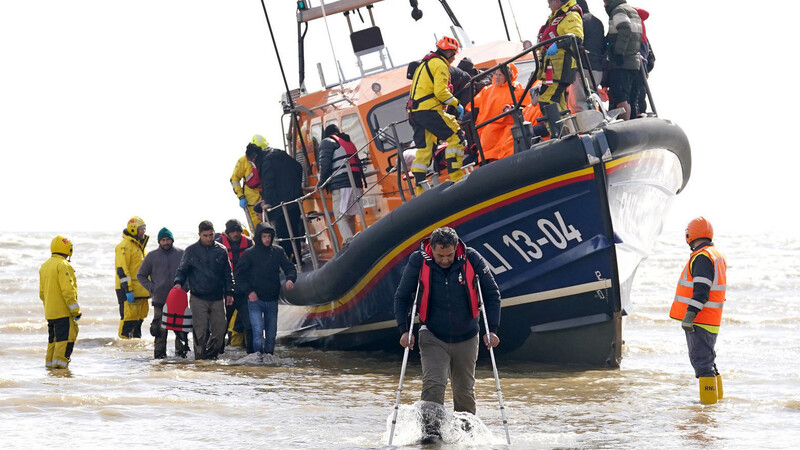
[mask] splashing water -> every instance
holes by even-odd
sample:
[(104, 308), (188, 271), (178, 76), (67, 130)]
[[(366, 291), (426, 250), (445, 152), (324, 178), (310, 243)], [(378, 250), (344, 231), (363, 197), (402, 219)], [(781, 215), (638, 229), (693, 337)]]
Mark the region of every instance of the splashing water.
[[(437, 443), (442, 444), (455, 444), (469, 446), (481, 446), (505, 443), (503, 439), (494, 435), (478, 417), (466, 412), (458, 412), (450, 413), (443, 406), (436, 403), (425, 401), (419, 401), (411, 405), (399, 405), (395, 434), (392, 444), (402, 446)], [(388, 443), (393, 412), (387, 417), (384, 438), (384, 442)]]

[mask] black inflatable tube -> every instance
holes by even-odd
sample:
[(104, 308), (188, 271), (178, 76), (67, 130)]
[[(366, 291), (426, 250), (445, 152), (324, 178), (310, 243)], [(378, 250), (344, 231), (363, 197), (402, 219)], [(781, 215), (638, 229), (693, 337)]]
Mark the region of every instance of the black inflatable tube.
[[(587, 156), (581, 140), (575, 135), (563, 139), (544, 142), (529, 150), (478, 168), (464, 181), (454, 184), (449, 181), (402, 205), (358, 235), (347, 248), (317, 270), (300, 274), (294, 288), (289, 291), (283, 290), (284, 301), (290, 304), (310, 306), (327, 304), (341, 297), (359, 281), (374, 264), (388, 254), (397, 246), (424, 228), (469, 207), (530, 184), (587, 167)], [(645, 118), (607, 126), (604, 130), (612, 154), (617, 157), (649, 149), (659, 148), (673, 151), (682, 162), (684, 178), (681, 190), (688, 180), (691, 164), (689, 143), (683, 131), (677, 126), (661, 119)]]

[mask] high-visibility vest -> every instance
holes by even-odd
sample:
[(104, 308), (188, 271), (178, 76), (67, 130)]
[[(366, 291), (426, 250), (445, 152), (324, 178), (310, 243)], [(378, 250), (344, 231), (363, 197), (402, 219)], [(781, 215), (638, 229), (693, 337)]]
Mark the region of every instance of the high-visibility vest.
[[(430, 296), (431, 264), (435, 264), (435, 261), (431, 258), (432, 250), (428, 239), (422, 242), (421, 253), (424, 259), (419, 275), (419, 279), (421, 286), (421, 293), (419, 315), (421, 323), (424, 323), (427, 317), (427, 313)], [(464, 259), (465, 263), (461, 269), (466, 279), (465, 288), (469, 296), (470, 305), (473, 319), (477, 318), (479, 313), (479, 299), (476, 274), (472, 265), (466, 255), (463, 243), (459, 241), (456, 247), (456, 251), (455, 260)]]
[[(689, 305), (700, 309), (693, 323), (714, 326), (720, 326), (723, 308), (726, 296), (726, 261), (723, 255), (713, 246), (707, 246), (694, 251), (691, 255), (684, 269), (678, 282), (673, 303), (670, 312), (670, 317), (679, 320), (684, 318)], [(705, 278), (693, 277), (691, 273), (691, 265), (698, 255), (706, 255), (712, 262), (714, 266), (714, 279), (710, 280)], [(710, 286), (709, 300), (704, 304), (692, 298), (694, 283), (703, 283)]]

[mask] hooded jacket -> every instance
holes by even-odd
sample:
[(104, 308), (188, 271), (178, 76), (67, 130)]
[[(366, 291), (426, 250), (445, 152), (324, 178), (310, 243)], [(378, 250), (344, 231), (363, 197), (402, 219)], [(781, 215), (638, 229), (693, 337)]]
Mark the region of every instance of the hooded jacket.
[(275, 245), (265, 246), (262, 241), (262, 234), (267, 233), (271, 235), (274, 243), (275, 231), (268, 223), (262, 222), (257, 225), (254, 239), (255, 245), (243, 253), (236, 267), (235, 277), (237, 281), (237, 291), (246, 295), (255, 292), (259, 300), (268, 301), (277, 301), (280, 294), (281, 284), (279, 275), (282, 270), (287, 280), (296, 281), (297, 277), (295, 267), (290, 261), (282, 247)]
[(145, 299), (150, 297), (148, 290), (141, 285), (137, 279), (137, 273), (142, 263), (146, 253), (145, 248), (149, 240), (149, 236), (145, 236), (143, 240), (139, 241), (136, 236), (129, 234), (126, 228), (122, 234), (122, 241), (115, 247), (115, 288), (127, 292), (133, 292), (136, 299)]
[(174, 279), (184, 253), (184, 250), (177, 248), (173, 246), (169, 251), (165, 251), (160, 247), (146, 255), (140, 267), (136, 276), (139, 283), (152, 294), (152, 306), (165, 306), (167, 296), (173, 285)]
[[(514, 92), (514, 96), (518, 103), (525, 89), (516, 81), (519, 71), (513, 63), (509, 63), (508, 68), (510, 79), (499, 85), (493, 83), (482, 90), (475, 96), (474, 105), (477, 111), (475, 123), (480, 124), (500, 114), (505, 110), (506, 106), (514, 104), (509, 87), (509, 80)], [(511, 128), (515, 123), (512, 115), (508, 115), (482, 127), (477, 130), (486, 159), (500, 159), (513, 154), (513, 140), (507, 140), (512, 135)], [(529, 95), (520, 102), (522, 106), (530, 103)]]
[(53, 253), (51, 257), (41, 266), (39, 273), (40, 277), (39, 296), (44, 305), (45, 313), (45, 319), (50, 320), (66, 317), (75, 317), (81, 315), (81, 310), (77, 301), (78, 295), (75, 274), (70, 262), (60, 254)]
[(184, 290), (190, 291), (193, 296), (209, 301), (220, 300), (228, 295), (232, 296), (234, 291), (234, 285), (232, 273), (227, 251), (223, 245), (217, 242), (212, 242), (210, 246), (205, 246), (199, 241), (189, 246), (185, 251), (175, 277), (174, 284), (180, 284)]

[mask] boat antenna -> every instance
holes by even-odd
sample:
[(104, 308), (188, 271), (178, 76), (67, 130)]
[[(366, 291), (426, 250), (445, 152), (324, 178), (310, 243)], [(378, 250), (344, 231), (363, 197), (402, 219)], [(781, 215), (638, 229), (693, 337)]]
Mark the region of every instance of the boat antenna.
[(503, 6), (502, 4), (502, 0), (498, 0), (498, 5), (500, 10), (505, 32), (507, 37), (507, 40), (510, 41), (510, 35), (508, 29), (508, 28), (505, 17)]
[[(324, 20), (331, 50), (332, 55), (334, 59), (334, 65), (336, 66), (338, 61), (333, 45), (330, 31), (327, 20), (327, 15), (325, 9), (325, 1), (321, 0), (320, 3), (322, 15)], [(340, 89), (343, 96), (344, 96), (344, 91), (342, 75), (340, 70), (336, 70), (339, 81)]]
[(463, 28), (455, 15), (452, 10), (449, 6), (446, 0), (439, 0), (448, 16), (455, 26), (459, 28)]
[(512, 1), (508, 0), (509, 6), (510, 11), (511, 9), (512, 16), (514, 23), (515, 27), (517, 31), (520, 42), (524, 41), (523, 40), (521, 36), (521, 33), (519, 29), (518, 24), (513, 7)]
[(307, 176), (311, 177), (311, 172), (309, 166), (308, 157), (298, 118), (298, 114), (295, 111), (295, 104), (289, 87), (276, 42), (271, 24), (264, 1), (265, 0), (261, 0), (261, 2), (274, 48), (276, 57), (278, 61), (279, 67), (286, 90), (286, 96), (291, 108), (293, 121), (299, 137), (304, 157), (304, 166)]

